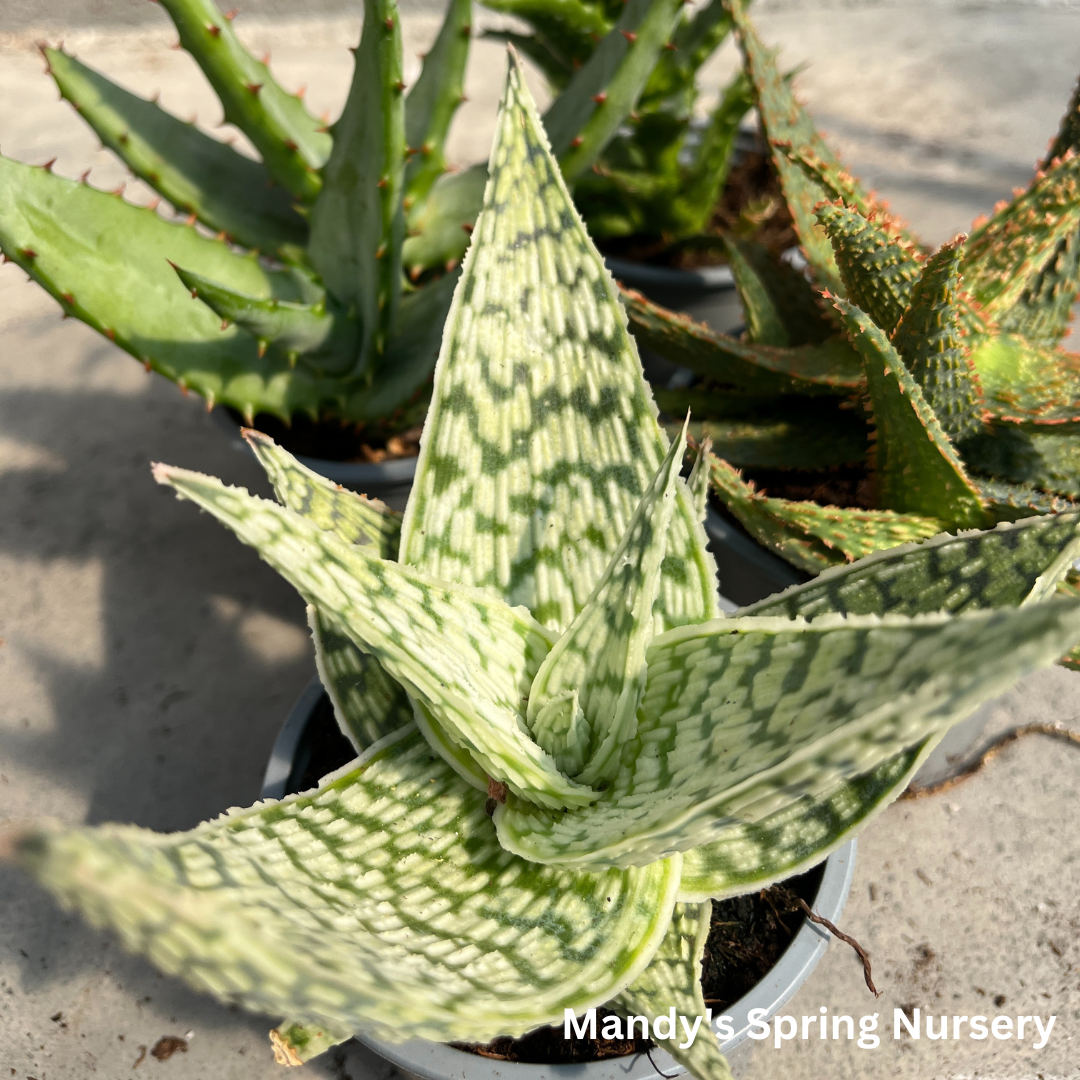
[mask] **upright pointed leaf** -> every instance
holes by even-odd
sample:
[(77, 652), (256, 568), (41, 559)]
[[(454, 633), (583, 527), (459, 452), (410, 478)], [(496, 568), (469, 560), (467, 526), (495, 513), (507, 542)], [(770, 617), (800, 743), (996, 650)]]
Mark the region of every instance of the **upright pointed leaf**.
[(274, 79), (266, 63), (256, 60), (240, 41), (233, 28), (231, 18), (224, 15), (212, 0), (160, 0), (177, 28), (181, 44), (195, 59), (220, 99), (226, 120), (241, 130), (252, 142), (275, 180), (302, 201), (311, 202), (320, 190), (318, 170), (330, 156), (331, 142), (320, 121), (308, 113), (299, 96), (288, 93)]
[(523, 713), (530, 686), (552, 640), (523, 609), (515, 609), (490, 594), (435, 579), (409, 567), (365, 554), (365, 548), (347, 544), (303, 516), (202, 475), (158, 464), (154, 476), (217, 517), (260, 554), (362, 650), (374, 656), (389, 675), (432, 712), (454, 743), (467, 750), (486, 773), (523, 796), (548, 806), (570, 806), (591, 800), (592, 790), (566, 778), (527, 733)]
[[(402, 534), (401, 559), (437, 577), (483, 587), (527, 607), (543, 625), (565, 629), (583, 607), (607, 565), (667, 449), (613, 283), (572, 204), (514, 60), (498, 127), (485, 203), (447, 322), (415, 481)], [(678, 491), (663, 569), (660, 609), (664, 626), (693, 621), (716, 611), (715, 570), (687, 492)]]
[(463, 783), (412, 728), (391, 736), (318, 791), (228, 814), (186, 833), (164, 835), (126, 826), (23, 833), (13, 843), (17, 858), (62, 901), (118, 932), (127, 947), (149, 956), (158, 967), (225, 1001), (338, 1031), (373, 1030), (390, 1038), (416, 1035), (439, 1040), (485, 1040), (561, 1019), (565, 1008), (582, 1009), (605, 1002), (637, 977), (664, 937), (679, 879), (679, 857), (639, 870), (583, 874), (526, 864), (501, 849), (484, 807), (486, 796)]
[[(712, 843), (809, 798), (821, 796), (935, 737), (1013, 684), (1022, 674), (1050, 664), (1080, 640), (1080, 600), (1056, 599), (1018, 609), (906, 618), (822, 616), (811, 623), (752, 617), (678, 628), (654, 640), (648, 655), (649, 679), (639, 713), (639, 733), (624, 755), (624, 768), (594, 804), (555, 815), (512, 798), (494, 814), (502, 846), (534, 861), (586, 866), (643, 864), (663, 853)], [(879, 796), (886, 802), (896, 791), (887, 787)]]
[(714, 457), (711, 462), (710, 476), (713, 487), (726, 507), (762, 546), (777, 553), (797, 568), (813, 574), (863, 557), (876, 550), (892, 547), (937, 534), (945, 525), (935, 518), (891, 511), (821, 506), (809, 500), (791, 500), (767, 496), (759, 492), (725, 461)]
[(699, 904), (676, 903), (666, 935), (650, 965), (613, 1003), (615, 1010), (625, 1016), (644, 1015), (651, 1021), (661, 1016), (670, 1017), (670, 1008), (692, 1028), (698, 1023), (692, 1042), (688, 1032), (677, 1026), (671, 1038), (657, 1039), (657, 1043), (699, 1080), (732, 1080), (732, 1073), (707, 1020), (701, 985), (702, 958), (711, 923), (712, 904), (708, 900)]
[(892, 336), (892, 343), (904, 361), (946, 434), (953, 440), (960, 440), (982, 429), (985, 409), (974, 367), (965, 344), (962, 312), (958, 300), (963, 240), (959, 239), (946, 244), (925, 263), (913, 289), (909, 306)]
[(570, 716), (582, 715), (577, 727), (590, 736), (583, 769), (574, 775), (582, 782), (596, 787), (611, 779), (622, 747), (636, 733), (636, 713), (646, 678), (645, 653), (654, 635), (654, 608), (660, 591), (662, 567), (685, 446), (685, 424), (645, 494), (609, 564), (586, 604), (544, 659), (530, 689), (527, 717), (531, 725), (541, 713), (553, 707), (570, 710)]
[(451, 0), (438, 36), (425, 57), (420, 76), (410, 90), (405, 100), (405, 129), (407, 146), (411, 155), (405, 173), (405, 200), (410, 205), (426, 196), (432, 185), (446, 170), (445, 143), (453, 116), (464, 99), (464, 77), (471, 37), (471, 0)]
[(960, 527), (979, 527), (989, 523), (977, 488), (969, 478), (960, 459), (919, 388), (882, 330), (862, 311), (845, 301), (834, 301), (853, 343), (863, 357), (876, 429), (875, 469), (879, 503), (888, 508), (903, 512), (923, 514)]
[(309, 255), (329, 291), (345, 308), (353, 307), (362, 327), (362, 342), (356, 365), (357, 371), (376, 365), (396, 317), (401, 288), (401, 249), (404, 237), (402, 203), (405, 163), (405, 117), (401, 27), (396, 0), (365, 0), (364, 30), (354, 58), (354, 74), (345, 108), (334, 128), (334, 147), (323, 171), (323, 189), (313, 209)]
[(238, 243), (269, 252), (284, 250), (296, 258), (307, 239), (307, 224), (292, 206), (292, 198), (284, 188), (273, 183), (266, 167), (166, 112), (157, 104), (130, 93), (60, 49), (42, 50), (61, 94), (126, 166), (178, 209), (195, 216), (212, 231), (222, 231)]
[(566, 87), (544, 115), (543, 123), (563, 176), (570, 183), (592, 165), (633, 109), (672, 31), (682, 0), (628, 0), (617, 23), (596, 47), (589, 59), (577, 70)]

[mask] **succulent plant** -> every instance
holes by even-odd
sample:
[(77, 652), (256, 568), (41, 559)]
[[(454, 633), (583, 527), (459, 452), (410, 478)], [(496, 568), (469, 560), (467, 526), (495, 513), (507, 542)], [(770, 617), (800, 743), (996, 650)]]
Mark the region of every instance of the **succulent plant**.
[(470, 0), (454, 0), (416, 83), (404, 94), (400, 21), (395, 0), (368, 0), (348, 102), (332, 128), (306, 111), (302, 92), (288, 93), (238, 39), (231, 21), (211, 0), (160, 0), (179, 31), (180, 43), (196, 60), (221, 101), (224, 118), (248, 138), (261, 159), (256, 161), (116, 84), (60, 49), (43, 48), (50, 73), (64, 96), (118, 158), (177, 212), (172, 218), (92, 187), (0, 157), (0, 249), (56, 298), (65, 313), (81, 319), (184, 389), (233, 408), (251, 422), (258, 412), (278, 417), (331, 415), (350, 423), (372, 423), (422, 404), (456, 277), (432, 273), (416, 287), (403, 287), (404, 210), (423, 206), (444, 165), (443, 149), (449, 125), (460, 100), (470, 35)]
[[(805, 257), (805, 274), (744, 239), (729, 238), (731, 261), (746, 316), (747, 332), (738, 340), (672, 315), (636, 296), (627, 298), (638, 339), (703, 376), (706, 385), (657, 392), (660, 406), (677, 417), (691, 398), (709, 418), (695, 433), (711, 437), (720, 458), (711, 469), (717, 496), (755, 537), (803, 570), (813, 572), (910, 539), (1068, 508), (1080, 495), (1080, 357), (1059, 347), (1080, 287), (1080, 158), (1075, 154), (1077, 94), (1031, 185), (974, 226), (973, 232), (929, 252), (839, 164), (757, 37), (740, 0), (728, 0), (763, 126)], [(827, 471), (841, 466), (863, 471), (865, 479), (847, 506), (829, 506), (827, 476), (818, 499), (768, 497), (743, 478), (738, 468)]]
[[(307, 793), (232, 811), (189, 832), (165, 836), (132, 826), (14, 828), (0, 845), (59, 897), (164, 969), (225, 1000), (288, 1018), (274, 1035), (283, 1060), (300, 1060), (356, 1032), (481, 1041), (529, 1029), (602, 1002), (625, 1015), (704, 1014), (698, 972), (711, 899), (751, 891), (820, 861), (895, 797), (950, 724), (1080, 640), (1080, 601), (1052, 595), (1080, 546), (1080, 514), (1043, 517), (875, 555), (725, 619), (703, 530), (704, 464), (682, 480), (683, 435), (669, 443), (660, 426), (616, 290), (571, 201), (516, 63), (511, 65), (482, 212), (447, 321), (413, 493), (403, 518), (310, 472), (261, 433), (247, 435), (281, 502), (266, 501), (198, 473), (157, 465), (156, 478), (222, 521), (297, 588), (308, 603), (320, 674), (359, 757)], [(712, 1035), (666, 1047), (702, 1080), (731, 1075)]]
[[(560, 164), (591, 235), (599, 240), (629, 237), (673, 243), (702, 233), (710, 221), (729, 170), (739, 125), (753, 104), (750, 82), (742, 72), (720, 91), (719, 101), (703, 125), (696, 122), (694, 112), (699, 95), (695, 80), (702, 65), (728, 37), (733, 21), (720, 0), (712, 0), (691, 13), (663, 0), (482, 0), (485, 6), (517, 17), (529, 25), (530, 33), (502, 32), (495, 35), (511, 41), (542, 70), (553, 90), (566, 100), (559, 108), (569, 112), (566, 91), (580, 87), (595, 102), (594, 124), (604, 124), (605, 139), (591, 146), (586, 142), (560, 157)], [(615, 70), (609, 54), (619, 50), (620, 35), (631, 39), (635, 49), (649, 33), (662, 48), (640, 58), (650, 66)], [(544, 120), (557, 150), (562, 151), (548, 116)]]

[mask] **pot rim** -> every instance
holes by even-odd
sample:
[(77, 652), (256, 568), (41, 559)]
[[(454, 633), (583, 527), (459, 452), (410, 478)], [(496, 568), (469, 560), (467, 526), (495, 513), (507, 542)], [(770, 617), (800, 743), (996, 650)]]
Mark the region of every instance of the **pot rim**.
[(615, 278), (632, 287), (639, 288), (657, 287), (667, 289), (688, 289), (694, 291), (727, 291), (735, 288), (735, 280), (730, 266), (723, 264), (702, 267), (695, 270), (678, 269), (654, 265), (612, 256), (604, 256), (605, 265)]
[[(425, 1080), (450, 1080), (459, 1076), (471, 1080), (506, 1080), (509, 1072), (515, 1080), (654, 1080), (684, 1074), (687, 1070), (662, 1049), (654, 1048), (651, 1053), (573, 1064), (538, 1065), (487, 1058), (419, 1037), (395, 1043), (357, 1032), (356, 1039), (394, 1065)], [(732, 1018), (735, 1035), (720, 1046), (727, 1055), (747, 1040), (750, 1026), (749, 1012), (763, 1008), (771, 1018), (803, 984), (826, 951), (832, 934), (807, 919), (782, 955), (765, 977), (724, 1013)], [(302, 734), (325, 691), (317, 675), (312, 679), (296, 701), (278, 735), (266, 769), (260, 798), (283, 799)], [(835, 923), (842, 913), (852, 883), (857, 842), (853, 838), (824, 859), (824, 873), (812, 906), (816, 913)]]
[[(358, 485), (399, 485), (411, 484), (415, 476), (418, 457), (388, 459), (382, 463), (366, 462), (344, 462), (296, 454), (295, 458), (302, 464), (330, 481), (352, 487)], [(216, 405), (210, 412), (211, 421), (228, 436), (234, 448), (248, 454), (252, 453), (251, 449), (239, 434), (240, 426), (224, 408)]]

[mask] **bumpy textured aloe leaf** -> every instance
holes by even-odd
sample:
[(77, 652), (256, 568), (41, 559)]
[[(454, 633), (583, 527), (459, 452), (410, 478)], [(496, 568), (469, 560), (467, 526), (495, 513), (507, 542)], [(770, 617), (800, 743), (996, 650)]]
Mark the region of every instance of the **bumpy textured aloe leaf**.
[(446, 171), (445, 143), (453, 116), (464, 99), (464, 77), (471, 37), (471, 0), (452, 0), (437, 38), (425, 57), (420, 75), (406, 97), (405, 120), (406, 141), (411, 156), (406, 167), (405, 182), (405, 201), (409, 204), (424, 198), (437, 178)]
[(612, 1003), (612, 1007), (624, 1016), (645, 1016), (651, 1021), (661, 1016), (671, 1017), (670, 1010), (674, 1007), (676, 1017), (685, 1017), (692, 1029), (696, 1018), (700, 1018), (700, 1026), (691, 1045), (684, 1050), (681, 1045), (690, 1041), (681, 1021), (676, 1020), (672, 1038), (655, 1041), (700, 1080), (732, 1080), (732, 1073), (705, 1018), (706, 1010), (700, 983), (702, 958), (710, 927), (712, 904), (708, 900), (699, 904), (676, 903), (668, 931), (649, 967)]
[(761, 124), (772, 147), (782, 143), (786, 151), (773, 153), (773, 158), (802, 248), (820, 286), (840, 293), (843, 287), (831, 245), (814, 216), (814, 208), (829, 196), (827, 189), (813, 180), (799, 164), (790, 158), (789, 152), (811, 151), (817, 159), (839, 169), (839, 164), (775, 64), (774, 54), (764, 47), (746, 14), (745, 0), (728, 0), (728, 7), (734, 19), (747, 70), (754, 84)]
[(44, 48), (43, 53), (62, 96), (70, 102), (108, 148), (116, 154), (129, 169), (180, 210), (193, 214), (204, 224), (246, 246), (271, 252), (285, 249), (294, 258), (307, 240), (307, 224), (292, 206), (292, 198), (284, 188), (272, 183), (267, 168), (171, 115), (155, 103), (135, 96), (60, 49)]
[(143, 363), (208, 400), (232, 406), (249, 418), (260, 411), (287, 419), (298, 410), (316, 414), (320, 406), (340, 397), (341, 387), (304, 369), (292, 370), (285, 355), (274, 348), (260, 358), (256, 340), (236, 326), (222, 330), (220, 318), (202, 303), (191, 299), (169, 265), (169, 260), (237, 292), (262, 299), (302, 300), (293, 274), (266, 270), (255, 258), (236, 255), (226, 243), (206, 238), (191, 227), (164, 221), (153, 210), (134, 207), (120, 198), (0, 156), (0, 248), (60, 303), (64, 310), (110, 338)]
[(892, 336), (892, 342), (922, 391), (927, 403), (950, 439), (959, 440), (982, 430), (985, 408), (975, 372), (964, 341), (965, 332), (958, 297), (960, 286), (959, 268), (964, 246), (959, 240), (945, 245), (925, 263), (913, 289), (909, 306)]
[(1038, 345), (1017, 335), (1003, 333), (978, 343), (972, 354), (972, 362), (983, 387), (989, 412), (1000, 419), (1021, 423), (1053, 426), (1080, 423), (1080, 354)]
[(942, 534), (920, 543), (875, 552), (851, 565), (825, 571), (815, 579), (740, 609), (739, 615), (803, 617), (809, 620), (826, 613), (850, 615), (918, 615), (940, 611), (956, 613), (977, 609), (1017, 607), (1026, 602), (1045, 598), (1080, 554), (1080, 513), (1068, 512), (1001, 524), (989, 531), (956, 535)]
[(580, 782), (598, 787), (612, 778), (623, 745), (633, 737), (637, 727), (636, 713), (646, 680), (645, 653), (655, 633), (654, 608), (661, 588), (661, 573), (685, 444), (685, 424), (642, 500), (608, 566), (589, 599), (543, 661), (530, 689), (527, 717), (534, 730), (554, 711), (569, 718), (576, 736), (571, 740), (576, 752), (585, 736), (584, 768), (574, 774)]
[(149, 956), (160, 968), (229, 1002), (337, 1030), (377, 1030), (388, 1037), (485, 1040), (563, 1018), (563, 1010), (600, 1004), (636, 978), (665, 934), (679, 877), (679, 858), (640, 870), (584, 874), (526, 864), (501, 849), (484, 808), (485, 795), (463, 783), (412, 728), (379, 743), (359, 764), (316, 792), (233, 812), (188, 833), (162, 835), (124, 826), (23, 835), (18, 845), (18, 858), (50, 889), (97, 924), (117, 929), (126, 946)]
[(667, 359), (719, 383), (737, 386), (745, 392), (764, 395), (791, 394), (845, 395), (866, 385), (858, 355), (843, 337), (833, 337), (822, 343), (787, 349), (749, 343), (718, 332), (683, 315), (677, 314), (647, 300), (638, 293), (624, 289), (621, 294), (636, 338)]
[(359, 324), (343, 312), (334, 301), (325, 296), (315, 303), (302, 303), (272, 298), (258, 298), (226, 288), (211, 279), (180, 267), (175, 267), (177, 274), (194, 299), (202, 300), (225, 324), (235, 324), (255, 338), (263, 350), (272, 343), (294, 362), (301, 356), (306, 365), (328, 374), (346, 374), (354, 367), (359, 338)]
[(284, 1022), (270, 1032), (270, 1039), (275, 1060), (278, 1064), (288, 1066), (299, 1066), (328, 1050), (332, 1047), (352, 1037), (352, 1032), (333, 1031), (325, 1025), (312, 1024), (306, 1025), (294, 1022)]
[(319, 170), (330, 154), (332, 140), (322, 129), (323, 123), (308, 113), (299, 96), (287, 93), (274, 79), (267, 65), (255, 59), (239, 40), (230, 21), (211, 0), (160, 0), (179, 31), (180, 43), (198, 63), (223, 105), (225, 120), (235, 125), (252, 141), (273, 177), (300, 200), (310, 201), (320, 192)]
[[(1056, 256), (1062, 243), (1075, 235), (1080, 227), (1080, 157), (1072, 155), (1052, 166), (1046, 173), (1040, 172), (1027, 191), (1003, 206), (984, 224), (974, 231), (968, 243), (962, 268), (965, 284), (991, 318), (1000, 318), (1018, 303), (1027, 289), (1035, 283), (1048, 261)], [(1074, 297), (1078, 287), (1074, 277), (1069, 287)]]
[(1046, 492), (1045, 498), (1052, 499), (1055, 492), (1070, 499), (1080, 499), (1080, 443), (1070, 425), (1024, 426), (995, 423), (988, 433), (977, 435), (965, 443), (965, 456), (977, 474), (988, 474), (999, 482), (1003, 480), (1012, 486), (1033, 487)]
[(372, 544), (381, 559), (396, 559), (399, 541), (402, 515), (379, 501), (365, 497), (332, 482), (304, 466), (263, 433), (247, 429), (244, 435), (271, 482), (278, 500), (285, 506), (309, 520), (320, 529), (331, 532), (346, 544)]
[(1074, 500), (1024, 484), (1016, 483), (976, 474), (974, 478), (978, 484), (981, 495), (991, 515), (999, 522), (1015, 521), (1030, 516), (1051, 513), (1058, 513), (1078, 508), (1078, 503)]
[(593, 798), (592, 790), (565, 777), (529, 736), (521, 716), (530, 685), (552, 642), (548, 633), (522, 608), (513, 608), (493, 595), (433, 578), (407, 566), (366, 555), (364, 547), (349, 546), (304, 517), (209, 477), (165, 466), (155, 466), (155, 477), (210, 512), (250, 545), (361, 648), (375, 657), (390, 675), (433, 711), (456, 744), (465, 748), (490, 776), (529, 798), (550, 806), (575, 805)]
[(532, 861), (579, 865), (641, 865), (665, 853), (719, 841), (727, 830), (760, 822), (806, 798), (820, 796), (938, 735), (1026, 673), (1053, 662), (1080, 639), (1080, 601), (1056, 599), (1014, 610), (925, 616), (920, 619), (824, 616), (809, 623), (769, 618), (732, 618), (674, 629), (655, 639), (648, 653), (649, 679), (640, 709), (638, 734), (623, 757), (623, 769), (595, 804), (555, 815), (511, 797), (494, 815), (502, 846)]
[(1072, 317), (1072, 309), (1080, 284), (1080, 231), (1074, 231), (1062, 239), (1012, 307), (1000, 316), (998, 323), (1002, 330), (1020, 335), (1034, 346), (1055, 347), (1069, 330)]
[[(571, 201), (513, 58), (491, 163), (485, 202), (445, 330), (430, 410), (402, 535), (401, 559), (438, 578), (486, 588), (527, 607), (542, 624), (562, 630), (574, 620), (606, 568), (667, 449), (614, 286)], [(709, 617), (716, 612), (715, 570), (686, 488), (678, 487), (659, 599), (664, 627)]]
[(741, 302), (747, 329), (746, 334), (748, 340), (754, 344), (784, 347), (792, 344), (781, 310), (774, 301), (765, 284), (750, 261), (744, 246), (733, 237), (726, 237), (726, 246), (729, 265), (732, 271)]
[(727, 507), (752, 536), (766, 548), (775, 552), (800, 569), (816, 574), (828, 567), (852, 561), (879, 549), (892, 547), (937, 534), (945, 524), (932, 517), (886, 511), (821, 506), (809, 500), (792, 500), (770, 497), (756, 491), (726, 462), (713, 457), (709, 474), (714, 489)]
[(919, 279), (922, 268), (913, 248), (885, 223), (865, 217), (856, 210), (840, 205), (829, 204), (818, 208), (817, 218), (831, 240), (847, 298), (868, 314), (876, 324), (891, 335), (911, 301), (915, 282)]
[(406, 691), (389, 676), (374, 657), (358, 649), (352, 639), (310, 604), (307, 611), (315, 649), (318, 675), (332, 703), (339, 728), (359, 753), (413, 721), (413, 710)]
[(891, 510), (927, 515), (960, 527), (977, 527), (989, 523), (984, 506), (961, 461), (918, 386), (881, 328), (857, 307), (839, 299), (834, 301), (851, 339), (863, 358), (876, 428), (875, 469), (879, 502)]
[(415, 204), (410, 210), (407, 221), (408, 236), (404, 243), (402, 255), (404, 265), (414, 277), (424, 270), (454, 265), (462, 259), (468, 246), (476, 218), (482, 206), (488, 171), (481, 165), (475, 165), (461, 172), (444, 175), (433, 186), (425, 199)]
[(572, 78), (544, 115), (544, 126), (564, 177), (570, 183), (592, 165), (633, 109), (671, 33), (681, 6), (681, 0), (627, 0), (619, 20)]
[(308, 254), (330, 293), (343, 305), (354, 307), (363, 332), (356, 364), (358, 374), (384, 351), (390, 328), (395, 323), (401, 288), (401, 254), (405, 225), (401, 203), (405, 176), (405, 115), (401, 29), (396, 0), (365, 0), (364, 30), (355, 57), (354, 74), (344, 111), (334, 127), (334, 148), (323, 170), (323, 189), (314, 207)]

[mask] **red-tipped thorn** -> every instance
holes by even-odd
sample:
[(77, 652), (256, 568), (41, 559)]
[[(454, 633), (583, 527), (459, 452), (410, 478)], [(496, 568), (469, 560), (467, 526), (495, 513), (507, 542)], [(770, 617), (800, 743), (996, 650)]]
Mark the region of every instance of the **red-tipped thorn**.
[(258, 340), (257, 354), (260, 359), (264, 357), (267, 351), (268, 343), (266, 340)]
[(106, 328), (104, 332), (111, 342), (116, 342), (116, 334), (114, 328)]
[(473, 223), (467, 222), (462, 224), (461, 228), (466, 234), (470, 235), (473, 233), (474, 227)]
[(220, 36), (221, 29), (218, 25), (211, 23), (212, 24), (207, 24), (206, 29), (210, 35), (216, 37)]
[(392, 17), (387, 17), (384, 22), (385, 22), (385, 26), (388, 31), (392, 31), (395, 27), (395, 23)]
[(633, 32), (622, 30), (624, 31), (619, 31), (630, 44), (634, 43), (637, 39), (637, 34)]
[(234, 8), (226, 12), (223, 17), (227, 20), (231, 22), (240, 12), (240, 8)]
[(597, 94), (592, 96), (592, 101), (598, 104), (603, 104), (607, 101), (607, 96), (606, 92), (601, 92)]
[(257, 95), (260, 93), (263, 84), (255, 83), (248, 83), (244, 86), (251, 94)]
[(576, 136), (570, 141), (570, 147), (574, 149), (578, 148), (582, 145), (583, 141), (582, 137)]
[(25, 259), (29, 261), (32, 261), (38, 257), (37, 252), (30, 248), (23, 248), (25, 249), (20, 249), (18, 253)]

